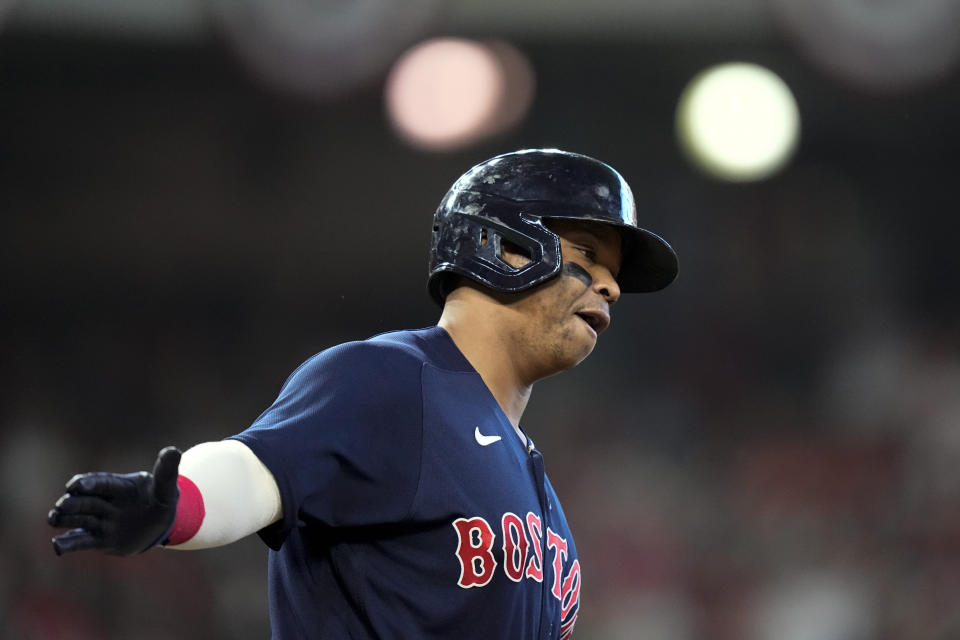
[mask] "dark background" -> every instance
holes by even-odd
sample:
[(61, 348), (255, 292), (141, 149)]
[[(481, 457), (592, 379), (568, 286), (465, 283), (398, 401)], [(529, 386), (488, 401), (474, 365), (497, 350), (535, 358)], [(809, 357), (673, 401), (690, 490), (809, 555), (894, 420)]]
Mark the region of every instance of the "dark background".
[[(894, 91), (871, 90), (826, 72), (781, 39), (685, 42), (641, 37), (517, 39), (537, 73), (537, 98), (521, 126), (495, 139), (441, 155), (412, 150), (396, 139), (385, 119), (378, 78), (343, 95), (319, 100), (266, 89), (216, 37), (189, 45), (14, 31), (0, 32), (0, 382), (0, 541), (0, 633), (9, 638), (266, 638), (266, 548), (254, 538), (205, 552), (156, 551), (123, 560), (88, 554), (54, 558), (44, 516), (72, 472), (147, 468), (159, 448), (218, 439), (243, 429), (272, 401), (284, 379), (303, 359), (333, 344), (391, 329), (431, 325), (439, 317), (424, 288), (431, 213), (450, 183), (472, 164), (508, 149), (551, 145), (592, 155), (613, 164), (633, 186), (642, 224), (668, 238), (680, 255), (680, 277), (667, 291), (623, 299), (594, 354), (576, 370), (539, 383), (523, 423), (544, 454), (575, 535), (584, 572), (578, 638), (712, 639), (946, 639), (960, 636), (960, 346), (958, 342), (956, 154), (960, 146), (960, 77), (954, 67), (931, 80)], [(674, 139), (673, 115), (678, 95), (693, 73), (724, 60), (749, 60), (771, 67), (795, 90), (803, 121), (801, 147), (788, 169), (764, 182), (729, 185), (702, 175), (683, 158)]]

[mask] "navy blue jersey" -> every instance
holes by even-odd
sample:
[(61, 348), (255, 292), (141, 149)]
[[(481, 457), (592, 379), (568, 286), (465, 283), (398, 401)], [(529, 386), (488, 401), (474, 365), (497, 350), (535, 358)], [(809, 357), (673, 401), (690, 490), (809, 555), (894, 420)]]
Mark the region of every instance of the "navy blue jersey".
[(579, 610), (580, 568), (573, 540), (558, 499), (544, 472), (543, 459), (529, 439), (523, 443), (482, 380), (443, 329), (394, 332), (333, 347), (308, 360), (289, 377), (275, 403), (236, 439), (248, 445), (273, 473), (282, 495), (283, 519), (259, 533), (268, 546), (270, 615), (274, 638), (370, 639), (556, 639), (569, 637)]

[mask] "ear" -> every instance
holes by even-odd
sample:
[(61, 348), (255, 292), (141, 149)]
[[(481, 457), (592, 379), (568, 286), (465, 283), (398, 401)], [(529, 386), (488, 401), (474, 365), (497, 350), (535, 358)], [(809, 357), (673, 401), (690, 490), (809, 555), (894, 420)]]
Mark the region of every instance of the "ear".
[(507, 240), (500, 238), (500, 258), (515, 268), (520, 268), (532, 262), (532, 258), (529, 253), (517, 245)]

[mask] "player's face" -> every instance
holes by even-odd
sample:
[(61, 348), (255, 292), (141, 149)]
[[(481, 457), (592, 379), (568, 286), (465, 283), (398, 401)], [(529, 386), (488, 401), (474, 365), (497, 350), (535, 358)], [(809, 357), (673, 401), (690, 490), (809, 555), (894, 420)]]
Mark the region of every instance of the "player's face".
[(610, 308), (621, 295), (616, 279), (621, 263), (621, 236), (613, 226), (580, 221), (556, 220), (549, 223), (550, 228), (560, 236), (564, 265), (561, 275), (521, 295), (509, 303), (518, 316), (516, 337), (520, 351), (533, 360), (539, 375), (556, 373), (576, 365), (594, 349), (598, 336), (610, 325)]

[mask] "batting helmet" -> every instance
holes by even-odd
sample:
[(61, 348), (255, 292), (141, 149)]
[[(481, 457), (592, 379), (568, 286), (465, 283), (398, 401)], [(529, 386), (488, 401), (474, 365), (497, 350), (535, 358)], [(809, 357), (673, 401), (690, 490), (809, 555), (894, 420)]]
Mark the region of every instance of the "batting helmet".
[[(672, 282), (678, 271), (677, 257), (670, 245), (659, 236), (638, 226), (632, 192), (623, 177), (607, 164), (586, 156), (554, 149), (530, 149), (503, 154), (476, 165), (460, 177), (445, 195), (434, 216), (428, 285), (430, 296), (442, 306), (456, 275), (464, 276), (497, 291), (520, 292), (559, 274), (562, 264), (560, 237), (544, 225), (545, 219), (572, 219), (606, 223), (619, 228), (623, 241), (623, 257), (618, 283), (622, 292), (649, 292), (662, 289)], [(501, 240), (509, 241), (529, 256), (530, 262), (515, 268), (501, 258)]]

